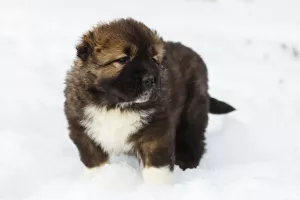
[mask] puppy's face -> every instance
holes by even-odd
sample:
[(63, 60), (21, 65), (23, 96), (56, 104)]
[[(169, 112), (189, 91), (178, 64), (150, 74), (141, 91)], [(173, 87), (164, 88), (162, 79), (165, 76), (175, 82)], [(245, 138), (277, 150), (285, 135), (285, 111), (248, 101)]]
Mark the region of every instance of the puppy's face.
[(125, 102), (138, 103), (144, 103), (153, 100), (159, 89), (160, 83), (160, 76), (162, 68), (161, 64), (164, 56), (163, 42), (156, 33), (152, 31), (143, 24), (130, 19), (123, 19), (106, 24), (100, 25), (84, 35), (81, 42), (77, 47), (77, 54), (82, 63), (81, 67), (92, 80), (91, 87), (96, 91), (95, 95), (99, 95), (107, 101), (115, 101), (112, 103), (121, 103)]

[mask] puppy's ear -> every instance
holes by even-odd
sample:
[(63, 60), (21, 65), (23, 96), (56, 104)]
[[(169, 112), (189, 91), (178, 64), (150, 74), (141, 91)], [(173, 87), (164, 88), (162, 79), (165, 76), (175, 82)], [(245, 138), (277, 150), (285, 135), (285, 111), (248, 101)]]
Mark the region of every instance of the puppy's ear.
[(91, 54), (93, 50), (94, 44), (94, 37), (92, 32), (88, 32), (87, 34), (83, 35), (83, 36), (80, 43), (76, 46), (77, 51), (77, 55), (82, 61), (86, 61)]

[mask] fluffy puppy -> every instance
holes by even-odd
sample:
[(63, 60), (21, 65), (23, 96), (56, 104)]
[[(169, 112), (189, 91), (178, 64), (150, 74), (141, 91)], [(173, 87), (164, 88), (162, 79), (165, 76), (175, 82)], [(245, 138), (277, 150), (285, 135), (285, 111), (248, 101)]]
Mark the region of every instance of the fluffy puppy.
[(136, 156), (141, 162), (143, 166), (142, 174), (145, 182), (164, 183), (171, 181), (171, 173), (176, 163), (183, 170), (197, 167), (202, 156), (205, 151), (205, 131), (208, 121), (208, 113), (222, 114), (234, 111), (233, 107), (209, 96), (208, 91), (208, 82), (207, 69), (201, 57), (191, 49), (179, 43), (165, 42), (155, 31), (148, 28), (144, 24), (133, 19), (120, 19), (104, 24), (99, 24), (83, 35), (81, 40), (77, 47), (77, 56), (72, 67), (67, 73), (65, 93), (65, 112), (68, 123), (70, 137), (78, 149), (81, 160), (87, 168), (93, 168), (98, 167), (108, 162), (110, 155), (123, 153)]

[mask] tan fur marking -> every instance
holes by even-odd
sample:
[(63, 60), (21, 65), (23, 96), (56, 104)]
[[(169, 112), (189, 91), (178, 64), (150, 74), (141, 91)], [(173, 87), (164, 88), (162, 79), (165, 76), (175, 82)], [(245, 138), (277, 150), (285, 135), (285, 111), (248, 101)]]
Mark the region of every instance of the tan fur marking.
[(165, 51), (163, 47), (163, 44), (160, 42), (159, 44), (155, 45), (155, 50), (156, 48), (157, 53), (154, 57), (154, 59), (155, 59), (160, 63), (161, 63), (165, 53)]
[(160, 141), (153, 140), (155, 141), (145, 143), (142, 145), (143, 147), (144, 160), (143, 161), (144, 167), (148, 167), (152, 166), (151, 163), (150, 155), (158, 148), (158, 142)]
[(101, 65), (105, 65), (105, 64), (113, 61), (123, 57), (127, 55), (124, 53), (124, 49), (125, 47), (120, 44), (117, 45), (113, 46), (112, 47), (100, 50), (99, 51), (100, 47), (95, 54), (95, 58), (96, 57), (99, 64)]

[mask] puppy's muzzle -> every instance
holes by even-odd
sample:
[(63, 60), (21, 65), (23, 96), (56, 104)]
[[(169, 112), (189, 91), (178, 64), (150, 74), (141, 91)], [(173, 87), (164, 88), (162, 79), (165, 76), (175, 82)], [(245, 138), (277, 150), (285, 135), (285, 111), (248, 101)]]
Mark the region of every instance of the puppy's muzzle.
[(119, 91), (115, 88), (113, 87), (111, 82), (110, 81), (104, 80), (105, 81), (101, 81), (98, 85), (97, 83), (97, 90), (108, 95), (116, 97), (120, 100), (125, 100), (127, 99), (126, 96)]

